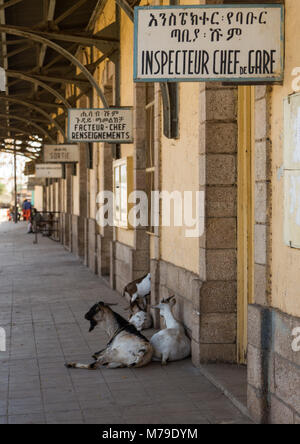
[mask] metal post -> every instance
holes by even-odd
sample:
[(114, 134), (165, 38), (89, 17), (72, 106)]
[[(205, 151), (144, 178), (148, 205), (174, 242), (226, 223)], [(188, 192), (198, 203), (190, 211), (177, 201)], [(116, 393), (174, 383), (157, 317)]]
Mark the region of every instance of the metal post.
[(17, 161), (16, 148), (14, 151), (14, 181), (15, 199), (15, 206), (14, 217), (14, 221), (17, 225), (18, 222), (18, 218), (17, 203)]

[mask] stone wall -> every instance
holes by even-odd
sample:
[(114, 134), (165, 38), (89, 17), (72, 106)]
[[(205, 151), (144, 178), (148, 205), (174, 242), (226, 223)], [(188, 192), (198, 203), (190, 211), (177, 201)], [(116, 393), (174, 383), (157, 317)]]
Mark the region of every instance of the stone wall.
[(96, 274), (98, 272), (97, 257), (97, 224), (95, 220), (93, 219), (87, 219), (88, 229), (88, 247), (87, 251), (88, 263), (89, 268)]
[(71, 217), (71, 224), (72, 222), (71, 231), (71, 237), (72, 241), (71, 250), (73, 254), (74, 254), (84, 262), (85, 252), (85, 219), (79, 216), (73, 215)]
[(249, 310), (248, 335), (249, 346), (248, 353), (248, 405), (250, 413), (257, 422), (279, 424), (300, 424), (300, 352), (293, 351), (292, 344), (294, 338), (292, 334), (294, 328), (300, 326), (300, 319), (285, 314), (277, 310), (256, 305), (250, 305)]
[[(111, 283), (118, 291), (123, 292), (124, 286), (133, 280), (141, 277), (150, 272), (150, 245), (149, 236), (147, 233), (147, 227), (139, 226), (134, 229), (134, 248), (114, 240), (111, 249), (112, 256), (111, 263)], [(146, 192), (146, 148), (147, 144), (146, 123), (146, 114), (145, 110), (146, 100), (146, 88), (145, 84), (134, 84), (134, 110), (133, 127), (134, 133), (133, 174), (134, 190), (142, 191)]]
[(255, 219), (254, 244), (254, 263), (254, 299), (255, 303), (264, 306), (268, 306), (271, 296), (271, 261), (272, 253), (271, 230), (272, 201), (271, 170), (271, 142), (269, 137), (270, 127), (270, 88), (265, 86), (256, 87), (255, 104), (255, 204), (254, 213)]
[(203, 283), (196, 274), (184, 269), (163, 261), (159, 261), (159, 270), (157, 270), (156, 261), (152, 261), (151, 267), (152, 275), (152, 285), (153, 289), (157, 294), (156, 287), (157, 280), (158, 284), (159, 300), (175, 294), (177, 302), (173, 310), (175, 317), (184, 324), (192, 341), (192, 358), (195, 365), (199, 365), (206, 362), (235, 362), (236, 356), (236, 282), (217, 282), (209, 281)]
[(163, 261), (159, 261), (160, 273), (159, 290), (160, 296), (160, 300), (168, 297), (172, 295), (176, 295), (176, 303), (173, 309), (173, 313), (177, 319), (184, 323), (189, 332), (190, 336), (192, 336), (193, 324), (193, 305), (192, 282), (194, 280), (198, 280), (198, 277), (194, 274), (184, 269)]
[(110, 275), (111, 261), (111, 257), (110, 248), (111, 240), (99, 234), (97, 236), (97, 273), (101, 276), (106, 278)]
[(71, 252), (77, 256), (78, 256), (78, 223), (79, 217), (75, 215), (72, 215), (71, 218)]
[(198, 357), (200, 362), (236, 362), (237, 300), (237, 154), (237, 88), (216, 83), (203, 85), (200, 96), (200, 170), (199, 187), (205, 194), (205, 233), (200, 240), (200, 260), (199, 277), (204, 283), (201, 291), (200, 302), (200, 328), (195, 349), (199, 348)]
[(61, 242), (66, 249), (70, 251), (71, 247), (71, 222), (71, 215), (66, 213), (62, 213), (61, 216)]
[[(276, 326), (275, 311), (269, 308), (271, 300), (271, 259), (272, 255), (271, 226), (272, 208), (271, 163), (270, 118), (271, 114), (270, 105), (270, 87), (258, 86), (255, 89), (255, 153), (254, 172), (255, 178), (254, 217), (254, 300), (248, 309), (248, 407), (251, 414), (257, 422), (266, 423), (274, 421), (275, 409), (278, 404), (275, 392), (274, 377), (275, 366), (274, 341), (274, 330)], [(273, 396), (274, 402), (270, 402)], [(271, 404), (273, 412), (271, 415)]]
[(121, 293), (122, 293), (124, 288), (127, 284), (133, 280), (133, 249), (126, 245), (119, 242), (115, 242), (114, 255), (114, 271), (115, 285), (115, 289)]

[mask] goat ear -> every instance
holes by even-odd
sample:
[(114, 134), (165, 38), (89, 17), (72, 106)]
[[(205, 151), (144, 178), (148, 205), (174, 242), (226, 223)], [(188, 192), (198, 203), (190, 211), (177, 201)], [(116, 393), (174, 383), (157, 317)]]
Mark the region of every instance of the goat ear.
[(170, 303), (173, 307), (176, 303), (175, 295), (174, 295), (170, 297), (169, 300)]

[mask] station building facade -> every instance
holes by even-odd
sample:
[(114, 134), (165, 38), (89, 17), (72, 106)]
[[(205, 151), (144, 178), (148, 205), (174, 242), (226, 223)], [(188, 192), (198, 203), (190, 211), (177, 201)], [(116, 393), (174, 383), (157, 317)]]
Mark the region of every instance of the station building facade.
[[(257, 422), (284, 423), (300, 423), (300, 351), (292, 347), (296, 330), (300, 325), (300, 251), (284, 243), (284, 130), (283, 99), (295, 93), (296, 77), (292, 74), (300, 62), (297, 49), (300, 38), (300, 12), (297, 0), (285, 0), (285, 72), (283, 84), (273, 85), (239, 86), (233, 84), (185, 82), (173, 84), (133, 83), (133, 21), (113, 0), (107, 0), (97, 22), (95, 32), (106, 29), (120, 39), (119, 51), (112, 52), (92, 73), (103, 90), (110, 106), (133, 106), (134, 143), (115, 145), (106, 143), (80, 144), (80, 162), (75, 166), (67, 165), (65, 179), (47, 180), (47, 186), (36, 188), (35, 195), (41, 209), (61, 212), (61, 243), (121, 294), (127, 283), (151, 271), (152, 282), (151, 304), (173, 293), (176, 297), (175, 315), (185, 326), (192, 341), (192, 360), (196, 366), (210, 362), (236, 363), (248, 366), (248, 406), (251, 414)], [(186, 226), (162, 226), (162, 206), (159, 226), (130, 227), (127, 222), (128, 209), (123, 196), (134, 190), (144, 191), (150, 196), (151, 191), (184, 192), (202, 192), (204, 208), (204, 235), (194, 238), (186, 237)], [(100, 191), (118, 192), (119, 206), (114, 215), (115, 225), (102, 227), (96, 222), (99, 208), (97, 197)], [(80, 108), (103, 108), (100, 98), (92, 94), (83, 96), (77, 103)], [(103, 54), (84, 48), (79, 55), (85, 64), (91, 64)], [(219, 4), (223, 1), (190, 1), (179, 4)], [(67, 90), (67, 96), (75, 93), (70, 85)], [(153, 312), (157, 328), (160, 321)], [(230, 1), (226, 3), (254, 3)]]

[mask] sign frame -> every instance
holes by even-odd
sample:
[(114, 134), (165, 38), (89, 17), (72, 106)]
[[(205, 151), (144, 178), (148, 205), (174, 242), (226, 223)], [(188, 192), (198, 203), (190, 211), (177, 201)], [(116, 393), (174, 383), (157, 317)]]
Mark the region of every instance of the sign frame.
[[(66, 164), (79, 163), (80, 159), (80, 149), (79, 144), (65, 143), (61, 144), (44, 144), (43, 147), (43, 157), (44, 163), (55, 163)], [(59, 148), (66, 147), (72, 147), (77, 148), (77, 154), (78, 160), (58, 160), (60, 159), (52, 160), (50, 159), (46, 160), (45, 152), (45, 148), (48, 147), (55, 147)]]
[[(263, 3), (261, 4), (227, 4), (193, 5), (172, 5), (140, 6), (134, 8), (134, 61), (133, 78), (134, 82), (214, 82), (218, 82), (243, 85), (256, 84), (267, 84), (282, 83), (284, 78), (285, 56), (285, 6), (281, 3)], [(281, 74), (276, 77), (252, 77), (246, 78), (230, 77), (216, 77), (207, 78), (200, 77), (196, 78), (172, 77), (174, 78), (157, 77), (139, 78), (137, 72), (138, 58), (138, 15), (140, 10), (146, 10), (191, 9), (228, 9), (230, 8), (241, 9), (264, 8), (270, 9), (273, 8), (281, 9), (280, 43), (280, 64)]]
[[(70, 144), (89, 143), (98, 143), (119, 144), (130, 144), (134, 143), (133, 126), (133, 107), (131, 106), (124, 107), (118, 106), (120, 107), (100, 108), (69, 108), (68, 111), (68, 140)], [(98, 140), (90, 139), (80, 140), (75, 140), (70, 137), (71, 128), (70, 130), (71, 118), (71, 112), (76, 110), (77, 111), (112, 111), (116, 110), (116, 111), (120, 110), (131, 111), (131, 138), (126, 140), (120, 139), (112, 139)]]

